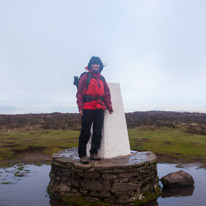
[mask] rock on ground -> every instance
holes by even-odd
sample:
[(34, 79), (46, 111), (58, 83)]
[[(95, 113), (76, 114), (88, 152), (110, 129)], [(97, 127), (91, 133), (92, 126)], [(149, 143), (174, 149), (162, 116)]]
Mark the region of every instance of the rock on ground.
[(182, 170), (172, 173), (170, 173), (161, 178), (161, 180), (160, 180), (164, 186), (165, 187), (170, 188), (174, 188), (187, 187), (192, 186), (194, 185), (194, 181), (192, 176), (184, 171)]

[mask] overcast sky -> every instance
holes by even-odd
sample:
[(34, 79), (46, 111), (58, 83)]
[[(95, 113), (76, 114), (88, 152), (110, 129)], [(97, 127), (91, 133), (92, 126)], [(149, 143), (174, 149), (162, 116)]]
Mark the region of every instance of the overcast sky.
[(206, 0), (200, 0), (17, 0), (0, 0), (0, 114), (51, 112), (77, 112), (76, 99), (76, 89), (73, 85), (73, 76), (82, 74), (91, 56), (99, 56), (106, 65), (102, 73), (108, 82), (119, 82), (121, 88), (125, 111), (165, 110), (186, 111), (206, 111)]

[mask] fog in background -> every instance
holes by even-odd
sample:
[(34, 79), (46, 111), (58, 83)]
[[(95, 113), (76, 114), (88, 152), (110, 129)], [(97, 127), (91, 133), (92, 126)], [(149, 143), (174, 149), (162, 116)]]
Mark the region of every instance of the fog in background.
[(58, 0), (0, 0), (0, 114), (62, 112), (77, 112), (76, 99), (76, 89), (73, 83), (73, 77), (82, 73), (92, 55), (99, 56), (106, 66), (102, 73), (108, 82), (116, 82), (120, 83), (124, 106), (126, 112), (152, 110), (189, 111), (199, 111), (206, 112), (206, 37), (206, 1), (202, 0)]

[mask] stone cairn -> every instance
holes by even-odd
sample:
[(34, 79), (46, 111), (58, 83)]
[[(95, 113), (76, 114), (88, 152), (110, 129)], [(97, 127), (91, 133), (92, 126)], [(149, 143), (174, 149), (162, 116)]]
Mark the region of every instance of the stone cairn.
[(158, 185), (157, 168), (156, 156), (150, 152), (138, 152), (132, 151), (131, 155), (98, 161), (92, 161), (86, 165), (80, 163), (79, 160), (76, 147), (71, 149), (62, 151), (53, 155), (52, 166), (50, 176), (51, 179), (49, 185), (51, 195), (61, 199), (66, 196), (80, 196), (92, 202), (100, 200), (111, 203), (113, 205), (134, 205), (134, 201), (143, 199), (143, 193), (147, 191), (148, 192), (155, 193)]
[[(49, 189), (50, 195), (63, 199), (66, 197), (80, 196), (89, 201), (94, 202), (99, 200), (107, 202), (113, 205), (134, 205), (134, 201), (144, 199), (144, 192), (156, 193), (158, 187), (157, 166), (157, 160), (155, 155), (150, 152), (142, 152), (130, 151), (130, 147), (126, 122), (119, 84), (114, 84), (109, 84), (111, 93), (114, 112), (111, 116), (105, 111), (104, 125), (102, 135), (101, 147), (98, 152), (98, 155), (103, 159), (100, 161), (90, 161), (90, 163), (86, 165), (80, 163), (76, 148), (73, 148), (65, 150), (53, 155), (51, 167)], [(88, 143), (87, 154), (90, 146)]]

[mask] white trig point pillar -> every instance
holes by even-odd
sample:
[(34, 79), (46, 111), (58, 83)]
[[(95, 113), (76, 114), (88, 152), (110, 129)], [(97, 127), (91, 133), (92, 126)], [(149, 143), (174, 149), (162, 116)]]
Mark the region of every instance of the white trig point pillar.
[[(98, 155), (102, 158), (113, 158), (113, 157), (129, 155), (130, 153), (130, 146), (129, 142), (127, 126), (126, 121), (123, 105), (123, 103), (120, 89), (120, 85), (117, 83), (110, 83), (108, 84), (110, 89), (112, 100), (112, 104), (114, 112), (110, 115), (108, 110), (105, 111), (104, 118), (104, 123), (102, 132), (102, 136), (101, 147), (98, 152)], [(88, 144), (87, 152), (89, 155), (89, 149), (92, 145)]]

